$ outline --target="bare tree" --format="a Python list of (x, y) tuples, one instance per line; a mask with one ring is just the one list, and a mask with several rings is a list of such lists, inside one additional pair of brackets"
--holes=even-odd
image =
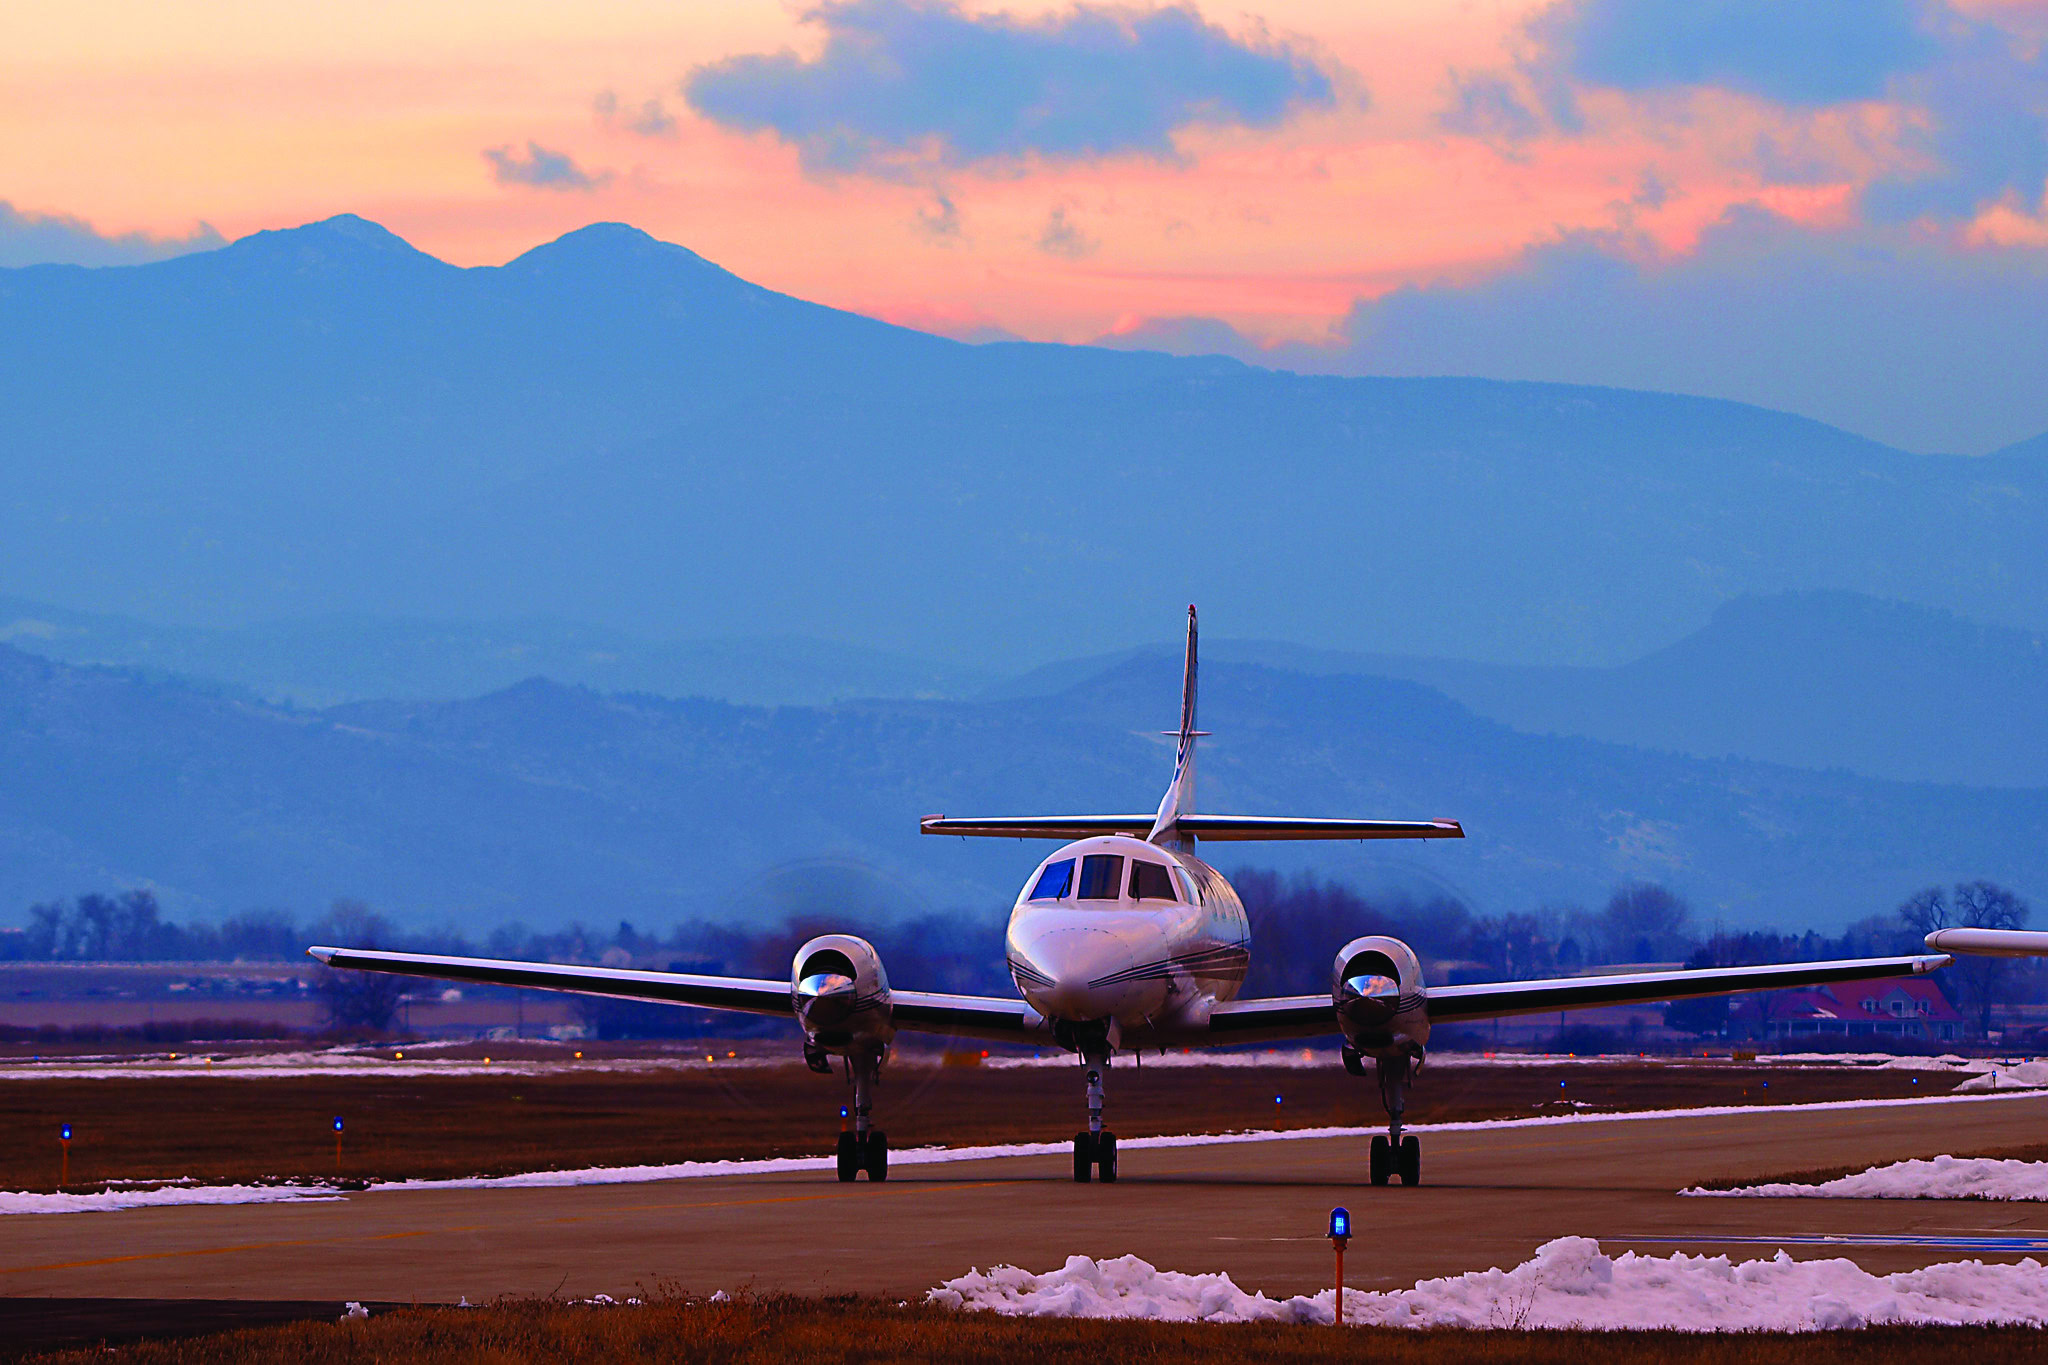
[(1692, 949), (1690, 906), (1681, 898), (1656, 882), (1631, 882), (1616, 889), (1597, 920), (1608, 962), (1644, 961), (1683, 956)]
[[(1897, 915), (1921, 937), (1938, 929), (1959, 926), (2005, 929), (2023, 928), (2031, 912), (2026, 902), (2011, 891), (1986, 880), (1956, 884), (1950, 897), (1932, 886), (1916, 893), (1900, 906)], [(1954, 967), (1960, 1000), (1976, 1012), (1979, 1036), (1989, 1037), (1994, 1006), (2006, 1002), (2018, 976), (2010, 960), (1984, 956), (1961, 956)]]
[[(406, 987), (401, 978), (387, 973), (323, 968), (313, 987), (323, 1000), (330, 1026), (336, 1030), (381, 1032), (388, 1031)], [(327, 915), (313, 927), (318, 941), (341, 946), (373, 948), (384, 946), (393, 934), (391, 923), (358, 900), (336, 900)]]

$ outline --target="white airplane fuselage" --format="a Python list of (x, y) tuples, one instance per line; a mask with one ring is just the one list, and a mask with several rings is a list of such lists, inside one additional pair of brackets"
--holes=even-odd
[(1020, 892), (1008, 923), (1005, 957), (1021, 997), (1056, 1028), (1101, 1028), (1111, 1047), (1173, 1033), (1203, 1018), (1211, 1006), (1235, 998), (1249, 964), (1249, 927), (1241, 900), (1225, 878), (1195, 855), (1121, 834), (1069, 842), (1041, 862)]

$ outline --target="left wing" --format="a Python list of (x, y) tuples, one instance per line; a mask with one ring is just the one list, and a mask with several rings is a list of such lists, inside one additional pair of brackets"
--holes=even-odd
[[(317, 946), (307, 949), (310, 955), (332, 967), (629, 999), (756, 1014), (795, 1017), (791, 991), (786, 981)], [(891, 992), (891, 1017), (897, 1028), (945, 1035), (1007, 1041), (1032, 1041), (1046, 1037), (1045, 1020), (1021, 1000), (895, 990)]]
[[(1838, 981), (1921, 975), (1951, 963), (1947, 954), (1575, 977), (1429, 988), (1424, 1006), (1432, 1025), (1618, 1004), (1663, 1002), (1674, 999), (1801, 987)], [(1241, 1000), (1219, 1005), (1210, 1014), (1210, 1035), (1216, 1045), (1324, 1036), (1340, 1031), (1330, 995)]]

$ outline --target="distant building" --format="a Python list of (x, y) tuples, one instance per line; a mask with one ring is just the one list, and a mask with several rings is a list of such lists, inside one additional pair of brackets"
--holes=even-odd
[(1779, 992), (1740, 1002), (1734, 1011), (1740, 1031), (1770, 1039), (1875, 1036), (1936, 1041), (1956, 1040), (1962, 1036), (1964, 1021), (1932, 979), (1920, 978), (1844, 982)]

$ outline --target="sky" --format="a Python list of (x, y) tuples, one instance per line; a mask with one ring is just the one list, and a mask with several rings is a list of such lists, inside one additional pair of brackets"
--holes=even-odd
[(14, 5), (0, 21), (0, 264), (141, 262), (347, 211), (370, 217), (446, 261), (492, 265), (593, 220), (627, 221), (771, 288), (969, 340), (1014, 337), (1232, 354), (1256, 363), (1342, 374), (1481, 374), (1705, 393), (1796, 411), (1911, 450), (1979, 455), (2048, 430), (2048, 0), (1289, 0), (1137, 6), (889, 0), (689, 5), (670, 0), (362, 0), (330, 7), (275, 0), (77, 0), (62, 6)]

